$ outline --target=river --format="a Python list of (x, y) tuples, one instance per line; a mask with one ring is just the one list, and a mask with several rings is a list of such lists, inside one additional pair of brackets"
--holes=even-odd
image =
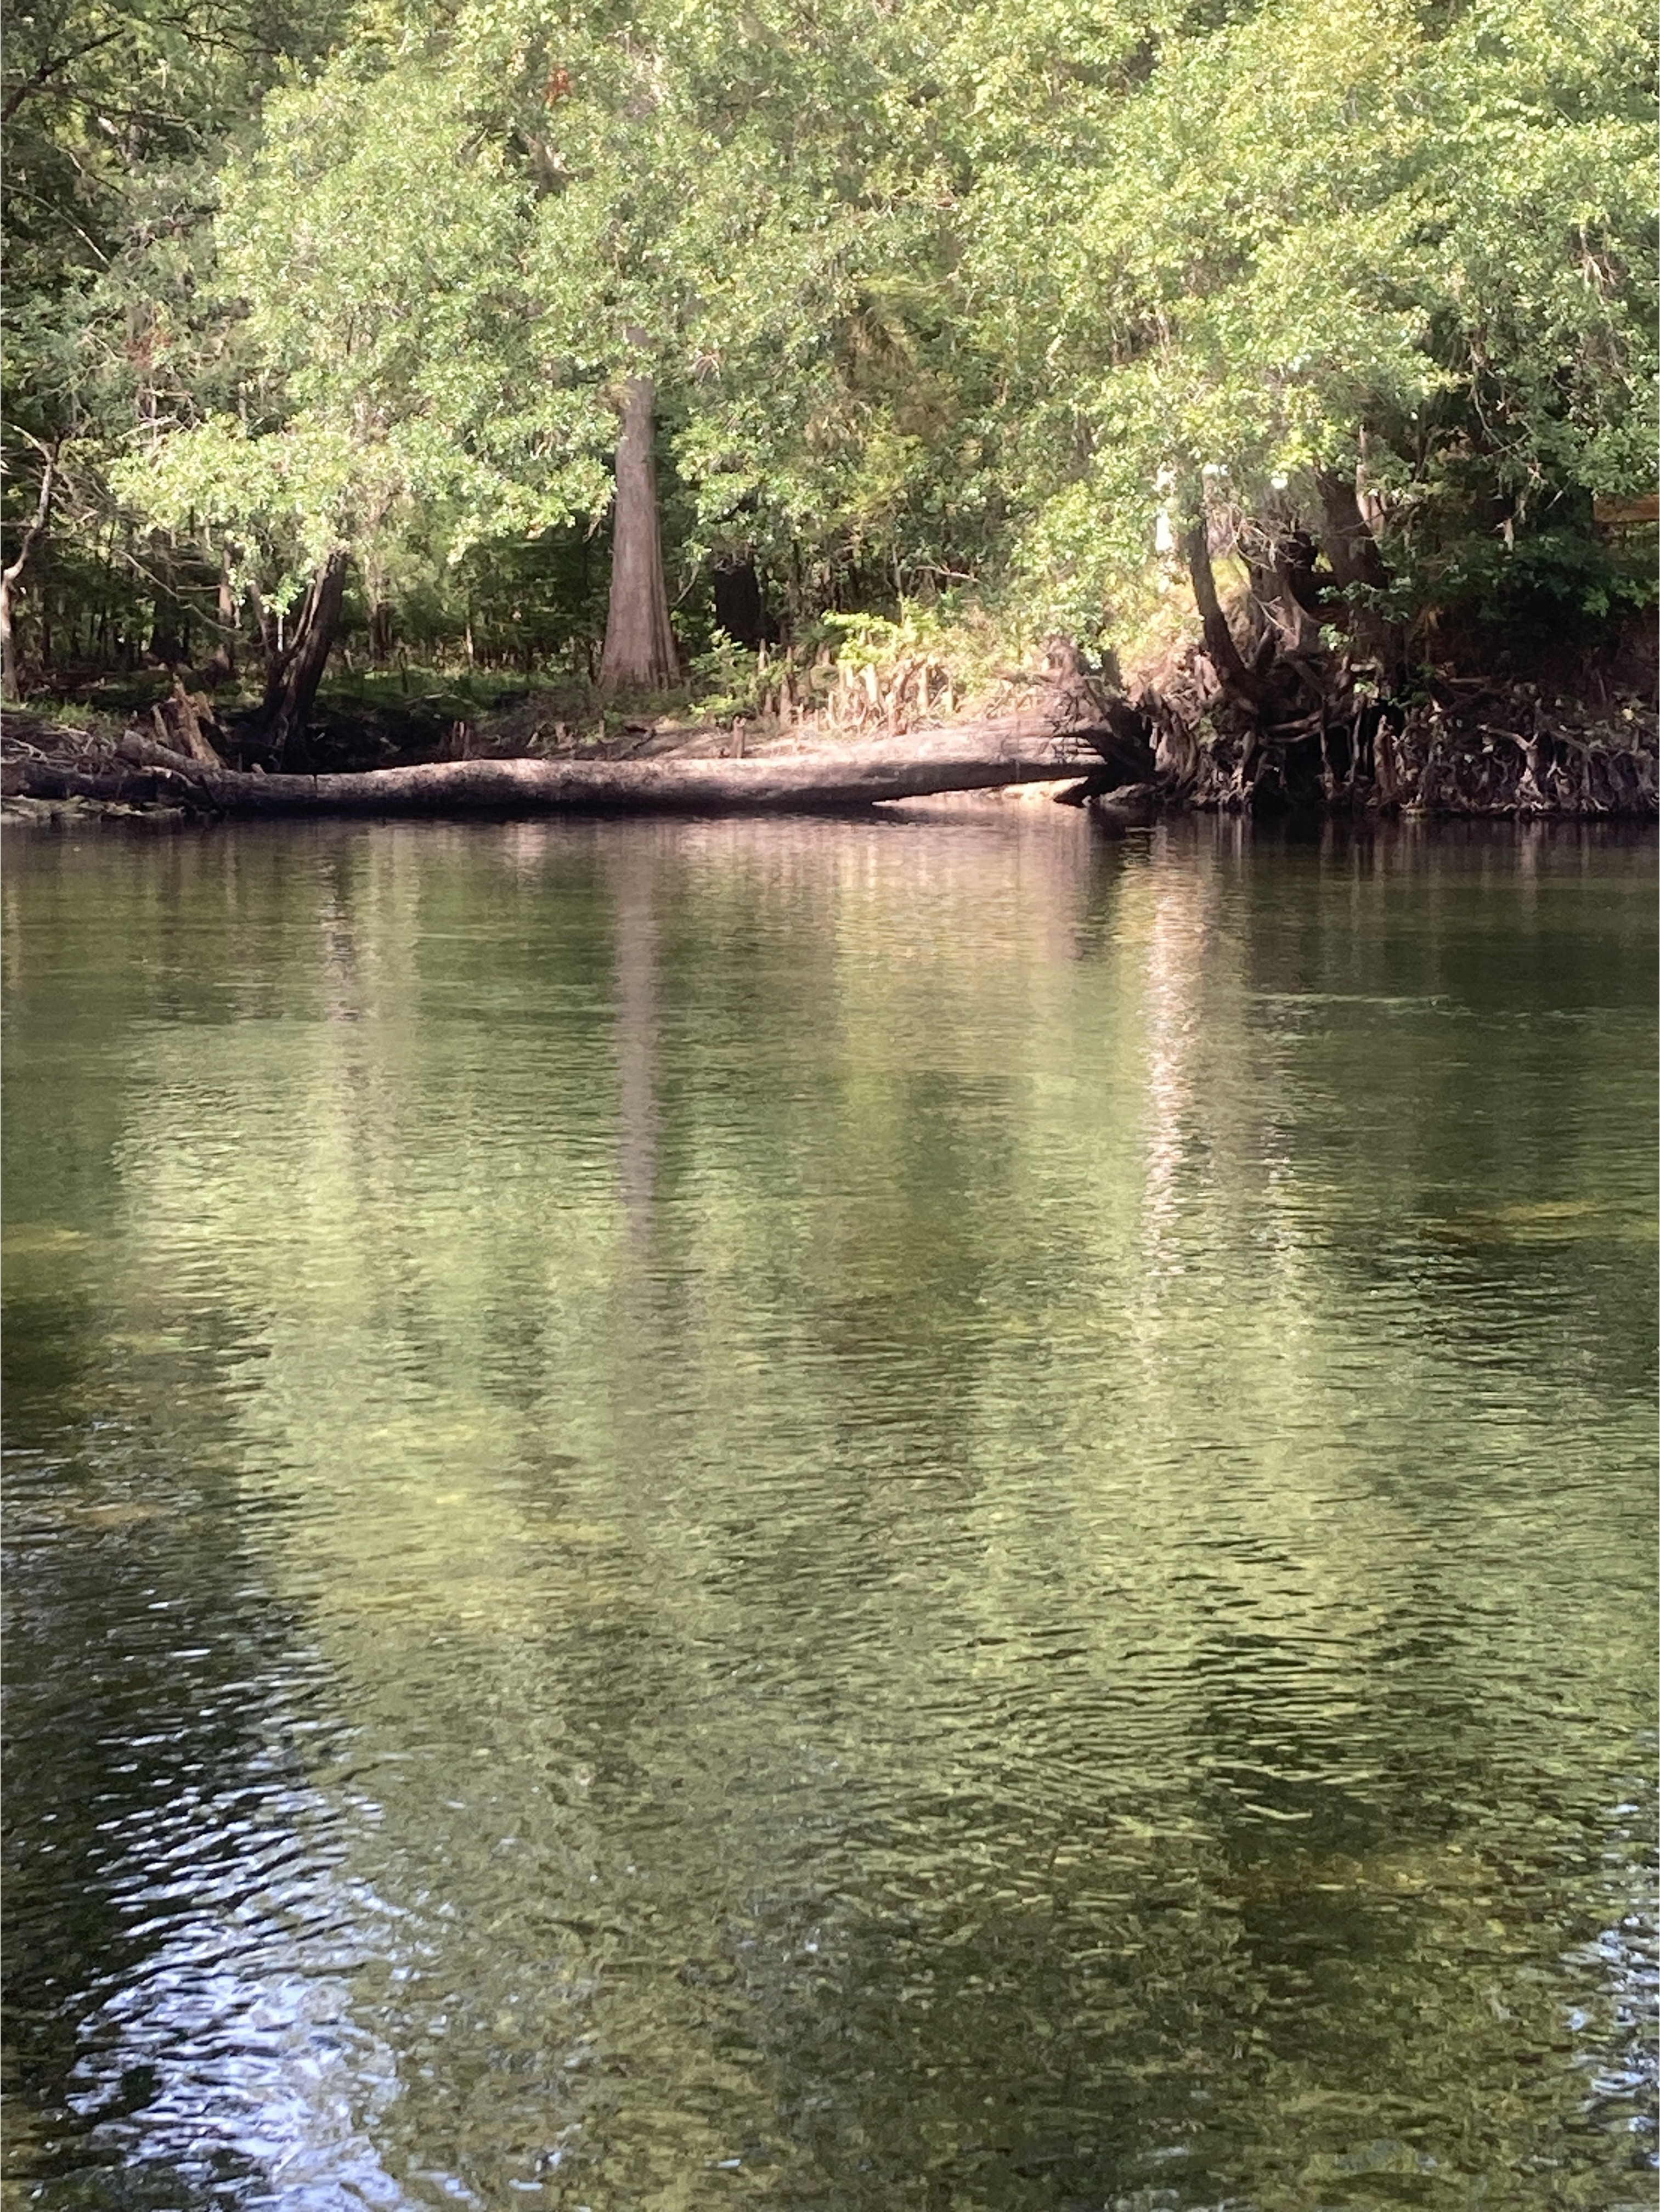
[(57, 2208), (800, 2208), (800, 2212), (1347, 2212), (1399, 2205), (1596, 2212), (1653, 2203), (1656, 844), (1648, 835), (1559, 828), (1414, 830), (1301, 843), (1200, 822), (1111, 838), (1055, 808), (976, 803), (861, 821), (362, 825), (11, 835), (6, 875), (7, 2205)]

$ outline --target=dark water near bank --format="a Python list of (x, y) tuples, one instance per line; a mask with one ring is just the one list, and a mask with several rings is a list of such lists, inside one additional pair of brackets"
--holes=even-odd
[(1656, 870), (1652, 842), (1547, 830), (1288, 848), (1199, 825), (1107, 843), (1079, 819), (1025, 806), (872, 823), (356, 828), (12, 839), (7, 881), (9, 2206), (726, 2208), (1607, 2208), (1654, 2201), (1647, 1843), (1652, 1830)]

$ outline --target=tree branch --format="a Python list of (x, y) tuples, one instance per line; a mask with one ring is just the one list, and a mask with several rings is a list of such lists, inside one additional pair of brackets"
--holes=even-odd
[(15, 561), (0, 572), (0, 581), (8, 590), (18, 581), (31, 551), (47, 520), (57, 471), (58, 445), (54, 443), (48, 448), (43, 448), (45, 459), (35, 513), (26, 527), (21, 547)]
[(131, 27), (125, 25), (59, 55), (45, 58), (30, 76), (19, 85), (0, 109), (0, 124), (9, 123), (27, 97), (45, 86), (53, 76), (81, 58), (121, 39)]

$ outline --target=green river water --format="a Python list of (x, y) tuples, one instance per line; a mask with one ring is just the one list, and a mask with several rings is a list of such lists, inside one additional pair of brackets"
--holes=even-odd
[(1055, 808), (976, 804), (849, 822), (358, 826), (9, 834), (6, 877), (7, 2208), (420, 2207), (1095, 2212), (1652, 2206), (1656, 862), (1651, 838), (1543, 828), (1292, 844), (1201, 823), (1112, 839)]

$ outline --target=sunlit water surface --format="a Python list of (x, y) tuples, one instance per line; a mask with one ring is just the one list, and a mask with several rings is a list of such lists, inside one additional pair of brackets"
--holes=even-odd
[(14, 837), (6, 881), (9, 1650), (8, 2204), (63, 2207), (1043, 2208), (1648, 2207), (1654, 2197), (1646, 1847), (1652, 1820), (1655, 878), (1651, 842), (1544, 831), (1294, 846), (1202, 827), (1107, 841), (1079, 818), (1025, 805), (842, 823), (356, 827)]

